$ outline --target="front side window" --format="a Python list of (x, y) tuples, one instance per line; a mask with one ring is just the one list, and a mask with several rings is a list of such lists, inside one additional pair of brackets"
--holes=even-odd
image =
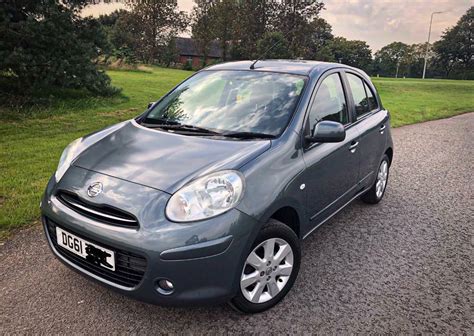
[(312, 133), (315, 126), (321, 120), (335, 121), (343, 124), (343, 125), (348, 123), (348, 119), (347, 106), (343, 88), (342, 85), (340, 75), (336, 73), (330, 75), (324, 79), (317, 91), (313, 104), (312, 104), (309, 116), (310, 129)]
[(286, 127), (297, 105), (301, 93), (306, 81), (306, 77), (297, 75), (267, 72), (247, 71), (202, 71), (184, 82), (157, 104), (146, 116), (144, 120), (145, 124), (155, 124), (169, 123), (194, 126), (224, 134), (236, 132), (248, 132), (276, 136), (280, 135)]
[(363, 80), (359, 77), (353, 74), (347, 73), (347, 77), (354, 101), (355, 108), (356, 112), (356, 116), (359, 117), (369, 112), (370, 112), (369, 100), (368, 100), (364, 86)]

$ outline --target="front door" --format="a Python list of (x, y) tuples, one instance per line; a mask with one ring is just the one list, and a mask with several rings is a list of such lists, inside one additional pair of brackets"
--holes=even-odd
[(360, 155), (358, 146), (359, 142), (359, 130), (351, 125), (351, 120), (348, 110), (347, 98), (344, 91), (340, 72), (334, 72), (328, 74), (320, 83), (311, 103), (307, 123), (307, 129), (312, 132), (316, 123), (322, 120), (338, 121), (346, 127), (346, 137), (344, 141), (336, 143), (316, 143), (306, 146), (303, 157), (306, 165), (305, 179), (307, 191), (307, 207), (311, 221), (308, 231), (316, 226), (353, 197), (357, 191)]

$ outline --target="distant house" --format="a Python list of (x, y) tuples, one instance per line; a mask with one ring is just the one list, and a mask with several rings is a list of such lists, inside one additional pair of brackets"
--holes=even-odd
[[(203, 56), (198, 47), (195, 41), (192, 38), (178, 37), (176, 39), (176, 46), (178, 53), (178, 63), (185, 65), (189, 61), (191, 63), (193, 68), (199, 68), (202, 64), (202, 60)], [(212, 41), (209, 53), (207, 57), (206, 64), (208, 64), (215, 60), (218, 60), (222, 58), (222, 52), (220, 47), (218, 41)]]

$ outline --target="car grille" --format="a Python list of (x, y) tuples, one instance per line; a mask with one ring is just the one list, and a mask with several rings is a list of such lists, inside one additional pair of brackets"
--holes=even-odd
[(93, 219), (97, 221), (112, 225), (126, 227), (138, 227), (138, 220), (132, 215), (124, 211), (107, 205), (98, 205), (92, 204), (83, 200), (77, 195), (68, 191), (60, 190), (56, 195), (57, 199), (64, 205), (86, 217)]
[(95, 275), (112, 282), (125, 287), (134, 287), (140, 283), (145, 273), (147, 264), (146, 259), (142, 256), (106, 245), (95, 241), (89, 238), (80, 235), (69, 229), (65, 230), (71, 233), (86, 240), (114, 251), (115, 253), (115, 271), (112, 271), (92, 263), (81, 257), (58, 245), (56, 235), (56, 226), (62, 227), (48, 218), (44, 218), (46, 224), (49, 237), (54, 247), (58, 252), (58, 253), (71, 262)]

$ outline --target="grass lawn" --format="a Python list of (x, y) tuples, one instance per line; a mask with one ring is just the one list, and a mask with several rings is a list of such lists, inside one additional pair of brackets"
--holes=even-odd
[[(12, 229), (35, 223), (39, 217), (39, 201), (48, 179), (54, 171), (63, 148), (72, 140), (93, 131), (137, 115), (143, 111), (149, 102), (157, 99), (182, 80), (191, 75), (188, 71), (154, 68), (149, 72), (127, 71), (108, 71), (114, 84), (124, 90), (121, 96), (112, 98), (95, 98), (82, 93), (66, 93), (47, 109), (34, 109), (20, 114), (0, 108), (0, 239), (8, 234)], [(379, 91), (385, 106), (391, 111), (393, 127), (445, 117), (474, 110), (474, 81), (425, 80), (375, 78), (374, 82)]]
[(396, 78), (373, 78), (373, 82), (377, 89), (380, 95), (385, 108), (390, 110), (392, 119), (391, 123), (394, 128), (399, 126), (448, 117), (465, 112), (470, 112), (474, 111), (474, 81), (448, 80), (394, 79)]

